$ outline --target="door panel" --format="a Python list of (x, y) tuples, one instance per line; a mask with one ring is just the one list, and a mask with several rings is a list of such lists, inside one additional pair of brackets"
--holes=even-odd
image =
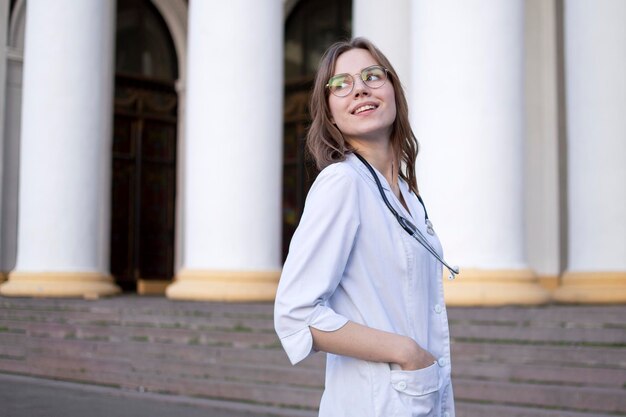
[(112, 188), (111, 201), (112, 205), (111, 216), (111, 262), (110, 267), (112, 275), (116, 278), (119, 285), (123, 288), (128, 289), (132, 287), (135, 281), (133, 264), (135, 251), (133, 243), (134, 239), (134, 210), (136, 175), (134, 144), (134, 133), (137, 129), (133, 127), (133, 118), (116, 115), (114, 126), (112, 181)]
[(111, 271), (119, 285), (126, 290), (134, 290), (138, 280), (171, 280), (173, 276), (174, 252), (176, 180), (176, 117), (177, 109), (176, 94), (172, 86), (118, 75), (116, 82), (116, 100), (113, 147), (112, 178)]
[(175, 125), (168, 123), (146, 121), (143, 131), (142, 140), (141, 203), (140, 209), (141, 227), (139, 246), (139, 268), (142, 279), (170, 279), (173, 275), (173, 254), (175, 191)]

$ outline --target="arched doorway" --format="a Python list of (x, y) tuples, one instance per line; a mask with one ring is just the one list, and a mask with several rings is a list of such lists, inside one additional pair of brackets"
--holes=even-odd
[(316, 169), (305, 153), (304, 140), (310, 120), (308, 105), (314, 76), (320, 59), (324, 51), (334, 42), (351, 38), (352, 0), (302, 0), (293, 9), (287, 18), (285, 30), (285, 87), (284, 118), (283, 189), (283, 259), (285, 259), (290, 241), (300, 219), (306, 195), (317, 174)]
[(178, 97), (175, 88), (178, 72), (176, 49), (165, 22), (150, 0), (119, 0), (117, 11), (115, 100), (112, 172), (111, 217), (111, 272), (119, 286), (126, 290), (135, 290), (139, 284), (172, 280), (174, 272), (175, 219)]

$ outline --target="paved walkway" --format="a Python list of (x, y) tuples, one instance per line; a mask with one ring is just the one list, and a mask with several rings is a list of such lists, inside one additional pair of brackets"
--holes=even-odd
[[(239, 404), (232, 405), (217, 401), (121, 390), (119, 389), (4, 374), (0, 374), (0, 417), (170, 417), (174, 416), (187, 417), (265, 417), (269, 415), (244, 409), (253, 407)], [(233, 406), (240, 410), (232, 410)]]

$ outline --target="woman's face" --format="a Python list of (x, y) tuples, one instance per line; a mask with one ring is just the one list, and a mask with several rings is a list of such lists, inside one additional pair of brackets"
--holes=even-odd
[(338, 97), (330, 92), (328, 100), (332, 121), (342, 133), (345, 139), (351, 143), (366, 141), (389, 141), (392, 127), (396, 117), (395, 95), (392, 83), (389, 79), (380, 88), (371, 88), (364, 84), (359, 73), (365, 68), (379, 64), (366, 49), (352, 49), (340, 55), (337, 59), (333, 76), (344, 73), (351, 74), (354, 79), (353, 90), (346, 97)]

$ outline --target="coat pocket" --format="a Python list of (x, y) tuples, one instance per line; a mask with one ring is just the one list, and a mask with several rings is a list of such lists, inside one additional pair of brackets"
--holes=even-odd
[(434, 410), (438, 410), (440, 399), (440, 395), (439, 391), (442, 385), (442, 378), (439, 365), (435, 363), (425, 368), (413, 371), (391, 370), (390, 382), (394, 390), (398, 392), (400, 400), (408, 411), (407, 416), (416, 417), (435, 416)]

